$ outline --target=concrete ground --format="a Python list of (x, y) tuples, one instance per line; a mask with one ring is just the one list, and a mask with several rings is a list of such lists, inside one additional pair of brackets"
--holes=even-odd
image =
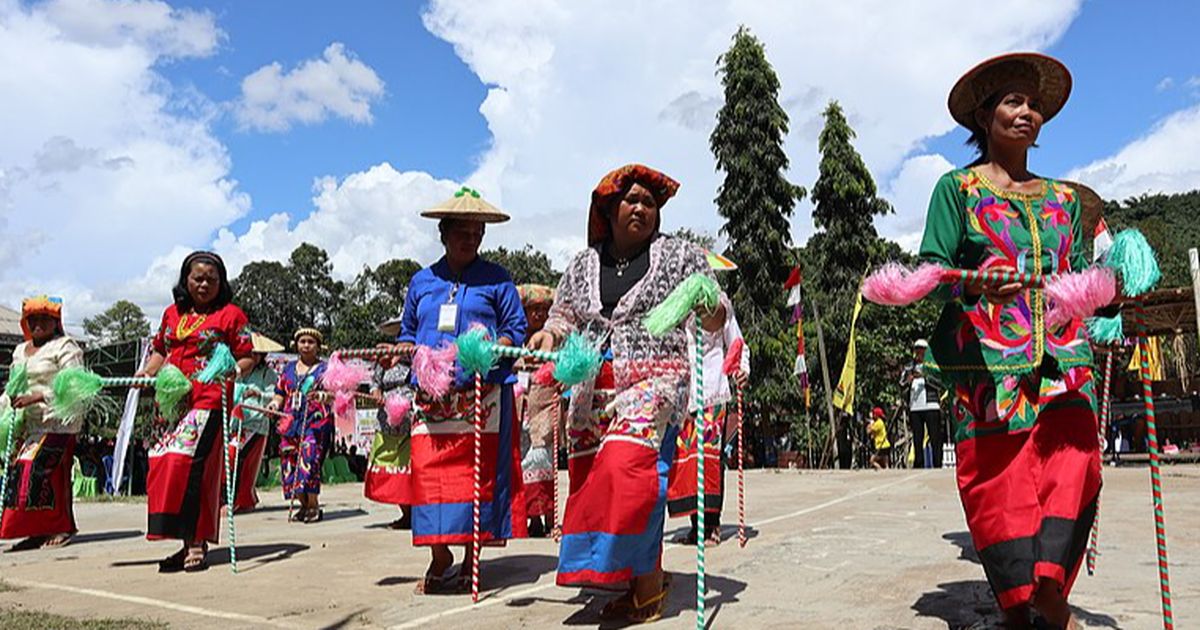
[[(597, 613), (607, 595), (555, 587), (556, 545), (545, 539), (515, 541), (504, 549), (485, 549), (482, 572), (485, 594), (474, 607), (469, 596), (415, 596), (412, 588), (428, 562), (428, 551), (411, 547), (408, 533), (385, 528), (397, 511), (362, 499), (360, 483), (326, 487), (324, 523), (308, 525), (286, 523), (287, 507), (273, 490), (257, 512), (237, 518), (239, 575), (231, 575), (225, 548), (212, 552), (213, 567), (205, 573), (159, 575), (154, 563), (174, 550), (174, 544), (144, 541), (145, 505), (134, 503), (88, 503), (76, 507), (81, 534), (67, 549), (0, 554), (0, 579), (22, 590), (0, 593), (0, 607), (21, 607), (79, 617), (140, 617), (160, 620), (179, 628), (416, 628), (448, 626), (472, 629), (569, 626), (602, 627)], [(725, 544), (707, 552), (709, 628), (990, 628), (999, 618), (967, 534), (951, 471), (756, 471), (747, 472), (747, 512), (751, 538), (746, 549), (738, 548), (735, 527), (725, 527)], [(1161, 625), (1148, 471), (1144, 468), (1106, 468), (1097, 574), (1079, 577), (1072, 599), (1082, 624), (1091, 628), (1155, 628)], [(1200, 467), (1172, 466), (1163, 473), (1176, 627), (1200, 627)], [(663, 565), (676, 576), (666, 616), (656, 627), (694, 628), (694, 548), (667, 543)], [(736, 495), (726, 499), (725, 523), (736, 526)], [(667, 537), (679, 532), (685, 520), (668, 521)], [(736, 488), (732, 474), (726, 488)]]

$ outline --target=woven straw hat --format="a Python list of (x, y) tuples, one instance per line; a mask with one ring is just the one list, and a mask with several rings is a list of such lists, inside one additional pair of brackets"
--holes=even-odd
[(285, 350), (284, 346), (266, 336), (256, 332), (252, 332), (251, 336), (253, 348), (253, 352), (258, 353), (264, 353), (281, 352)]
[(1039, 53), (1010, 53), (986, 60), (966, 72), (956, 83), (949, 94), (948, 105), (952, 117), (961, 125), (972, 131), (976, 131), (975, 111), (989, 98), (1016, 80), (1032, 78), (1037, 86), (1042, 103), (1042, 114), (1045, 122), (1051, 120), (1065, 105), (1072, 87), (1072, 78), (1066, 66), (1055, 58)]
[(483, 199), (477, 191), (464, 186), (449, 199), (421, 213), (422, 217), (438, 219), (459, 219), (477, 221), (484, 223), (501, 223), (509, 220), (510, 216)]
[(1085, 237), (1090, 239), (1094, 233), (1097, 225), (1102, 218), (1104, 203), (1103, 199), (1091, 188), (1081, 183), (1069, 181), (1060, 182), (1074, 189), (1079, 199), (1082, 227)]

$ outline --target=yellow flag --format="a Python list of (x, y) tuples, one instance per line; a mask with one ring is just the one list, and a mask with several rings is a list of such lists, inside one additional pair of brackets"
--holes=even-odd
[[(1160, 346), (1158, 337), (1149, 337), (1146, 344), (1148, 349), (1147, 354), (1150, 376), (1152, 381), (1160, 381), (1165, 380), (1165, 375)], [(1140, 351), (1141, 345), (1135, 346), (1128, 368), (1129, 371), (1139, 371), (1141, 362)]]
[(849, 342), (846, 356), (842, 371), (837, 386), (833, 395), (833, 406), (852, 416), (855, 392), (856, 368), (856, 325), (862, 306), (862, 295), (860, 290), (858, 294), (852, 317)]

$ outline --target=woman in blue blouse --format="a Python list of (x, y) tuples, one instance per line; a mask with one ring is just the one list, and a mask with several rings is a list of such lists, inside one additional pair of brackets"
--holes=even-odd
[[(507, 270), (478, 256), (486, 224), (506, 221), (509, 217), (465, 188), (440, 207), (424, 212), (423, 216), (437, 219), (445, 254), (439, 261), (415, 274), (409, 284), (398, 342), (401, 347), (436, 346), (448, 343), (477, 323), (487, 327), (499, 345), (522, 345), (525, 339), (526, 321), (518, 292)], [(412, 487), (412, 529), (414, 545), (431, 547), (431, 564), (416, 589), (418, 593), (459, 592), (467, 590), (474, 562), (471, 552), (473, 515), (474, 409), (473, 376), (459, 369), (452, 393), (438, 400), (419, 394), (414, 407), (411, 443)], [(484, 543), (500, 545), (509, 538), (526, 536), (518, 431), (514, 424), (514, 410), (512, 362), (506, 360), (484, 378), (483, 401), (487, 417), (482, 437), (481, 492), (481, 533)], [(449, 545), (465, 544), (465, 558), (455, 580), (446, 575), (455, 560)]]

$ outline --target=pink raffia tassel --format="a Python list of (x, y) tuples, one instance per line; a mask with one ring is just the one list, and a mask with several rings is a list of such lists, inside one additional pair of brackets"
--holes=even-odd
[(514, 385), (513, 389), (514, 397), (519, 398), (525, 395), (526, 391), (525, 386), (519, 382)]
[(930, 263), (921, 264), (914, 270), (910, 270), (898, 263), (891, 262), (884, 265), (867, 277), (863, 282), (862, 293), (869, 301), (882, 305), (903, 306), (911, 304), (925, 297), (935, 289), (941, 281), (943, 270), (940, 266)]
[(1076, 320), (1092, 316), (1097, 310), (1112, 303), (1116, 295), (1116, 280), (1112, 270), (1104, 267), (1091, 267), (1080, 272), (1061, 274), (1049, 280), (1046, 285), (1045, 290), (1050, 306), (1045, 317), (1047, 325), (1054, 327)]
[(454, 380), (454, 371), (457, 348), (454, 344), (444, 344), (439, 348), (435, 349), (419, 345), (413, 356), (412, 367), (417, 378), (420, 389), (428, 395), (434, 398), (442, 398), (449, 392)]
[(411, 410), (412, 402), (408, 397), (399, 394), (393, 393), (386, 396), (384, 405), (386, 414), (386, 420), (389, 426), (394, 428), (401, 425)]
[(335, 353), (328, 361), (321, 382), (322, 387), (328, 391), (339, 392), (348, 392), (356, 390), (361, 382), (367, 381), (371, 377), (371, 373), (365, 368), (344, 361)]
[(724, 374), (731, 375), (740, 370), (744, 348), (744, 342), (743, 338), (739, 337), (732, 342), (729, 349), (726, 353), (722, 370)]
[(334, 406), (335, 424), (338, 435), (343, 436), (350, 436), (354, 434), (356, 420), (355, 399), (353, 391), (336, 391), (334, 399)]
[(538, 385), (545, 386), (549, 386), (553, 385), (555, 381), (554, 377), (555, 365), (553, 362), (546, 362), (541, 365), (531, 378), (532, 382)]

